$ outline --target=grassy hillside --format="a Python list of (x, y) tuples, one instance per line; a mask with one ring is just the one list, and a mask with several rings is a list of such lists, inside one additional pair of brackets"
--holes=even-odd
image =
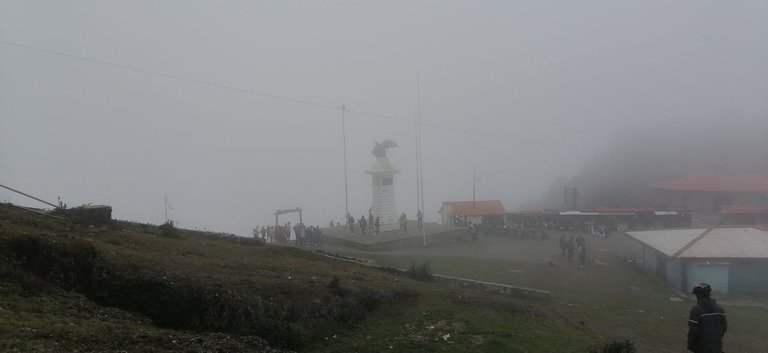
[(255, 242), (215, 234), (178, 230), (164, 233), (154, 226), (117, 222), (105, 227), (79, 226), (0, 205), (0, 323), (0, 352), (267, 352), (287, 349), (314, 352), (445, 351), (586, 352), (604, 338), (548, 309), (543, 301), (511, 298), (507, 296), (452, 289), (432, 283), (419, 282), (355, 264), (332, 259), (317, 253), (286, 247), (262, 246)]
[[(640, 246), (625, 235), (616, 234), (607, 241), (591, 237), (587, 237), (588, 263), (585, 268), (558, 258), (558, 234), (554, 234), (549, 241), (481, 237), (477, 243), (467, 243), (450, 247), (421, 249), (403, 249), (374, 253), (366, 253), (337, 249), (347, 255), (371, 258), (381, 265), (402, 267), (414, 262), (429, 261), (434, 272), (444, 274), (552, 291), (551, 300), (538, 303), (544, 312), (553, 312), (587, 330), (607, 338), (630, 339), (636, 342), (639, 352), (681, 352), (685, 350), (688, 312), (695, 300), (692, 296), (672, 288), (655, 276), (625, 262), (623, 256), (640, 255)], [(759, 353), (768, 352), (768, 322), (764, 319), (768, 313), (768, 298), (763, 294), (728, 294), (716, 293), (716, 297), (728, 314), (730, 328), (724, 339), (725, 351)], [(766, 276), (757, 272), (754, 276)]]

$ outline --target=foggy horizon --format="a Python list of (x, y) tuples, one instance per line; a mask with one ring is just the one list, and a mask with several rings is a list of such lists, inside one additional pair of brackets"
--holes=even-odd
[[(394, 140), (401, 146), (386, 151), (391, 163), (402, 172), (394, 178), (398, 208), (412, 219), (416, 212), (415, 139), (413, 122), (417, 108), (417, 76), (420, 81), (426, 221), (436, 221), (442, 201), (472, 200), (473, 170), (477, 170), (477, 200), (500, 199), (508, 210), (547, 202), (546, 193), (560, 180), (596, 188), (604, 181), (628, 179), (610, 173), (629, 164), (646, 171), (636, 181), (674, 173), (768, 173), (764, 152), (768, 139), (768, 3), (759, 0), (730, 3), (687, 1), (620, 4), (601, 0), (589, 3), (425, 2), (362, 3), (346, 1), (293, 4), (281, 2), (177, 3), (35, 3), (3, 0), (0, 4), (0, 182), (54, 203), (58, 196), (71, 207), (87, 203), (111, 205), (116, 219), (163, 223), (165, 195), (174, 209), (168, 215), (182, 227), (223, 231), (248, 236), (252, 227), (274, 224), (274, 210), (302, 206), (306, 224), (325, 226), (331, 220), (342, 223), (344, 212), (344, 172), (340, 105), (346, 105), (350, 213), (356, 217), (366, 214), (371, 201), (370, 176), (364, 173), (376, 161), (371, 151), (375, 141)], [(32, 206), (42, 205), (0, 188), (0, 201)]]

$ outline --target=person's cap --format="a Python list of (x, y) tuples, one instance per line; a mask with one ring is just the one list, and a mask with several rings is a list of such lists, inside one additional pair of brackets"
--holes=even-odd
[(708, 294), (711, 292), (711, 288), (709, 284), (705, 283), (700, 283), (693, 287), (692, 292), (694, 294)]

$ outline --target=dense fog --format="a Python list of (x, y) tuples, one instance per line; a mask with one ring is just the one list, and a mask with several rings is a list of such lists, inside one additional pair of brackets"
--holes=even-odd
[(710, 174), (721, 175), (768, 174), (768, 120), (761, 118), (739, 120), (721, 119), (706, 121), (693, 121), (687, 126), (670, 126), (660, 125), (621, 131), (607, 141), (607, 147), (610, 152), (597, 155), (570, 177), (557, 180), (541, 200), (527, 204), (528, 208), (543, 207), (558, 208), (563, 206), (563, 187), (578, 187), (581, 195), (579, 205), (584, 208), (601, 207), (659, 207), (655, 200), (651, 184), (669, 179), (691, 175)]
[[(275, 210), (303, 206), (306, 223), (325, 225), (344, 216), (344, 164), (340, 105), (346, 105), (350, 213), (357, 217), (366, 213), (371, 201), (370, 177), (363, 172), (376, 161), (370, 152), (375, 141), (394, 140), (401, 146), (388, 151), (392, 163), (403, 172), (394, 179), (398, 206), (412, 218), (416, 211), (415, 138), (413, 121), (417, 110), (417, 76), (420, 83), (426, 220), (435, 221), (442, 201), (471, 199), (475, 183), (478, 199), (501, 199), (508, 210), (526, 207), (560, 207), (562, 184), (580, 187), (583, 206), (642, 202), (642, 190), (652, 181), (688, 173), (766, 173), (768, 102), (768, 5), (765, 1), (520, 2), (356, 2), (212, 2), (100, 1), (40, 2), (0, 0), (0, 182), (52, 202), (60, 197), (71, 206), (88, 203), (112, 205), (116, 218), (158, 223), (164, 221), (164, 198), (170, 201), (169, 217), (183, 227), (213, 229), (248, 235), (252, 226), (273, 224)], [(0, 201), (45, 206), (1, 189)]]

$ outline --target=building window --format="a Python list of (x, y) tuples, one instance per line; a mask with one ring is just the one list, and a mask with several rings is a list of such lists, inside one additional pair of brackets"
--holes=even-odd
[(393, 185), (393, 178), (391, 177), (387, 177), (389, 178), (382, 178), (382, 180), (381, 182), (383, 186), (389, 186)]

